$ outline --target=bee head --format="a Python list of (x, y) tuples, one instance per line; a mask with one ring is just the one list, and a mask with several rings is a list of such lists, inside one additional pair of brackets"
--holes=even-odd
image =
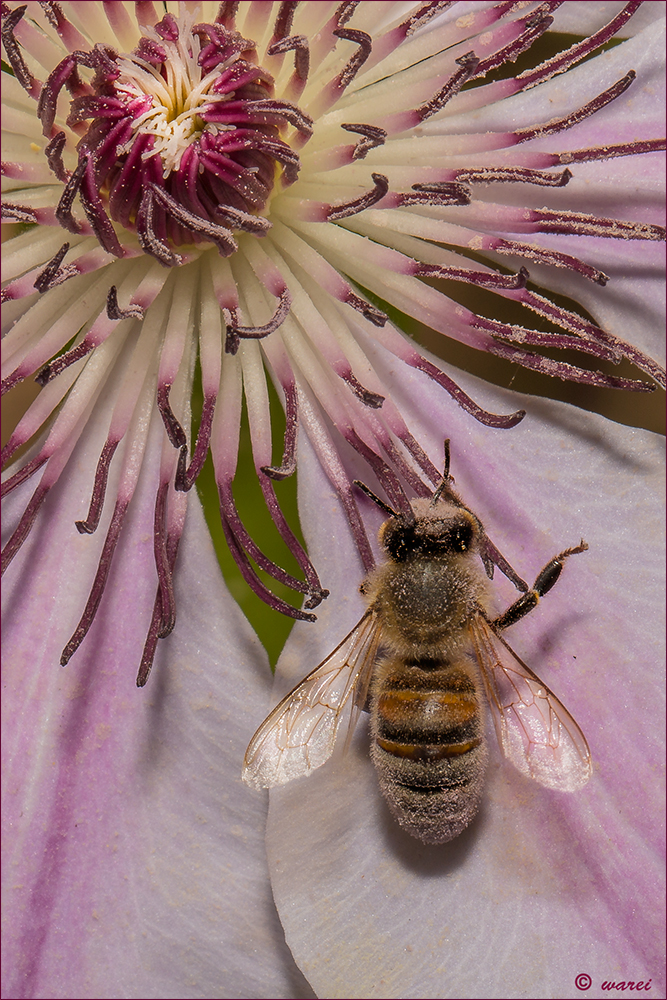
[(479, 524), (470, 511), (445, 502), (440, 502), (433, 506), (429, 500), (417, 500), (412, 502), (413, 518), (400, 514), (392, 517), (381, 527), (378, 540), (391, 559), (398, 563), (414, 558), (435, 558), (457, 554), (463, 554), (478, 546)]

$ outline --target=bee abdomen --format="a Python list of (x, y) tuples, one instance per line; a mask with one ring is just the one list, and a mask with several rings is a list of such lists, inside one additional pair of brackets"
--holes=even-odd
[(465, 670), (446, 662), (436, 663), (429, 661), (428, 667), (385, 662), (378, 671), (371, 699), (373, 736), (372, 753), (382, 791), (398, 821), (413, 835), (429, 843), (441, 843), (454, 838), (469, 824), (477, 811), (483, 788), (487, 757), (481, 716), (474, 682)]
[(470, 752), (481, 744), (481, 739), (474, 739), (463, 743), (449, 744), (417, 744), (401, 743), (383, 739), (378, 737), (376, 741), (378, 746), (386, 752), (400, 758), (415, 760), (434, 761), (456, 756)]

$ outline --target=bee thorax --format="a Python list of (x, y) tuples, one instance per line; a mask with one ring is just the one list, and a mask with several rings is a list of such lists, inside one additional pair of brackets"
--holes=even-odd
[(388, 646), (406, 656), (415, 655), (422, 658), (441, 655), (443, 649), (451, 652), (462, 643), (467, 642), (467, 623), (478, 604), (484, 603), (485, 585), (475, 567), (471, 566), (467, 559), (455, 560), (450, 557), (446, 560), (416, 559), (407, 566), (391, 564), (382, 567), (379, 587), (372, 578), (367, 592), (382, 615), (384, 627), (384, 638)]

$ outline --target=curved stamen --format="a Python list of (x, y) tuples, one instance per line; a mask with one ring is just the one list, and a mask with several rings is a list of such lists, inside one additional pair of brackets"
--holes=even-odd
[(374, 189), (357, 198), (342, 204), (331, 206), (327, 212), (327, 221), (333, 222), (342, 220), (365, 210), (380, 201), (387, 193), (389, 186), (388, 178), (384, 175), (376, 173), (371, 173), (374, 184)]
[(52, 288), (78, 273), (75, 267), (70, 266), (61, 269), (60, 265), (70, 248), (70, 242), (65, 242), (37, 277), (34, 283), (34, 287), (42, 294)]
[(107, 440), (104, 446), (97, 464), (92, 494), (88, 512), (86, 519), (75, 521), (75, 526), (80, 533), (93, 534), (98, 527), (103, 507), (111, 461), (118, 446), (120, 440)]
[(352, 155), (352, 160), (364, 159), (368, 152), (372, 149), (383, 145), (386, 141), (387, 133), (385, 129), (367, 124), (341, 124), (341, 128), (347, 131), (360, 134), (363, 137), (357, 142)]
[(142, 306), (130, 303), (126, 308), (121, 309), (118, 302), (116, 285), (112, 285), (109, 290), (107, 297), (106, 310), (108, 319), (118, 321), (131, 318), (143, 319), (146, 310)]
[(295, 75), (298, 81), (303, 84), (307, 81), (310, 65), (310, 53), (308, 40), (305, 35), (295, 35), (297, 36), (284, 37), (270, 45), (267, 50), (268, 55), (282, 54), (290, 51), (294, 51)]
[(71, 211), (74, 200), (80, 189), (83, 176), (87, 167), (87, 157), (83, 155), (66, 184), (56, 208), (56, 218), (62, 227), (73, 234), (79, 234), (83, 228), (74, 218)]
[(359, 47), (335, 80), (334, 85), (342, 91), (347, 88), (368, 58), (372, 49), (372, 40), (370, 35), (366, 32), (354, 29), (347, 29), (339, 26), (333, 33), (335, 37), (345, 40), (355, 42)]
[(225, 352), (233, 355), (237, 353), (241, 339), (263, 339), (281, 326), (289, 313), (292, 301), (289, 291), (285, 288), (279, 296), (279, 304), (271, 320), (262, 326), (248, 327), (243, 327), (234, 322), (229, 310), (225, 310), (227, 322), (227, 329), (225, 345)]
[(440, 278), (464, 281), (481, 287), (499, 289), (505, 288), (512, 289), (524, 288), (529, 278), (528, 271), (522, 267), (517, 274), (507, 275), (494, 272), (481, 272), (460, 268), (439, 265), (417, 264), (413, 273), (420, 277)]
[(90, 629), (98, 609), (107, 582), (113, 556), (118, 541), (128, 505), (128, 501), (119, 499), (116, 503), (94, 580), (87, 603), (77, 628), (63, 650), (60, 662), (62, 666), (66, 666), (72, 656), (76, 651)]
[(15, 28), (23, 17), (27, 9), (27, 4), (17, 8), (3, 11), (3, 19), (1, 31), (1, 38), (9, 62), (16, 78), (25, 90), (32, 94), (35, 81), (24, 60), (14, 33)]
[(416, 109), (415, 114), (418, 121), (424, 121), (441, 110), (460, 90), (463, 85), (475, 75), (479, 62), (473, 51), (460, 56), (456, 61), (460, 68), (453, 74), (442, 88), (428, 101)]
[(296, 388), (293, 382), (283, 386), (285, 397), (285, 417), (286, 423), (282, 461), (280, 466), (262, 466), (261, 471), (266, 475), (275, 480), (282, 480), (292, 475), (296, 468), (296, 450), (298, 423), (299, 418), (298, 411), (298, 398)]
[(288, 616), (298, 620), (315, 621), (316, 615), (294, 608), (283, 601), (265, 587), (253, 569), (244, 549), (240, 546), (228, 521), (223, 515), (222, 524), (228, 546), (241, 573), (243, 578), (253, 591), (270, 607)]
[[(230, 482), (220, 480), (217, 484), (220, 501), (221, 514), (234, 540), (237, 550), (242, 553), (242, 562), (248, 566), (246, 552), (262, 570), (279, 582), (292, 589), (312, 597), (323, 592), (311, 563), (305, 558), (314, 582), (299, 580), (279, 566), (265, 555), (250, 536), (242, 522), (235, 504)], [(238, 566), (243, 572), (243, 566)], [(263, 486), (268, 485), (264, 481)]]
[(59, 131), (47, 145), (44, 150), (44, 154), (47, 160), (49, 167), (55, 175), (62, 183), (67, 184), (71, 173), (65, 169), (62, 153), (66, 145), (66, 135), (64, 131)]
[(526, 410), (519, 410), (507, 415), (500, 415), (491, 413), (478, 406), (454, 381), (428, 361), (420, 356), (413, 356), (412, 360), (407, 359), (409, 364), (427, 375), (434, 381), (441, 385), (459, 405), (481, 423), (487, 426), (502, 428), (509, 428), (514, 426), (522, 420), (526, 414)]
[(559, 119), (555, 119), (541, 125), (518, 129), (514, 132), (517, 142), (521, 143), (537, 137), (556, 134), (570, 128), (591, 116), (616, 99), (627, 90), (636, 78), (635, 70), (631, 70), (611, 87), (571, 114)]
[[(136, 680), (136, 686), (140, 688), (145, 686), (151, 671), (157, 647), (158, 639), (163, 637), (162, 633), (163, 627), (163, 610), (162, 591), (160, 586), (158, 586), (154, 603), (150, 626), (148, 631)], [(173, 531), (168, 533), (166, 545), (166, 550), (169, 572), (173, 575), (174, 568), (180, 540), (180, 535)]]

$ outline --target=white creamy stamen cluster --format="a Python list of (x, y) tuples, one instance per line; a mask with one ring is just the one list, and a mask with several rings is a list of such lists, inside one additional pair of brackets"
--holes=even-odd
[[(201, 135), (206, 127), (199, 114), (202, 109), (214, 102), (233, 99), (234, 92), (216, 95), (208, 92), (220, 74), (220, 66), (204, 76), (197, 60), (201, 49), (200, 41), (191, 31), (194, 18), (185, 16), (178, 41), (167, 41), (159, 37), (155, 29), (145, 28), (145, 36), (160, 44), (167, 52), (168, 60), (165, 64), (166, 80), (154, 67), (138, 56), (122, 56), (116, 61), (121, 74), (116, 82), (117, 93), (126, 95), (132, 101), (146, 97), (151, 98), (151, 106), (134, 120), (132, 138), (120, 149), (125, 153), (129, 152), (135, 135), (140, 132), (154, 137), (153, 148), (142, 153), (142, 161), (158, 155), (162, 160), (163, 178), (167, 178), (173, 170), (179, 169), (183, 154), (191, 143)], [(236, 52), (229, 60), (230, 65), (239, 58)], [(214, 134), (218, 129), (209, 127)]]

